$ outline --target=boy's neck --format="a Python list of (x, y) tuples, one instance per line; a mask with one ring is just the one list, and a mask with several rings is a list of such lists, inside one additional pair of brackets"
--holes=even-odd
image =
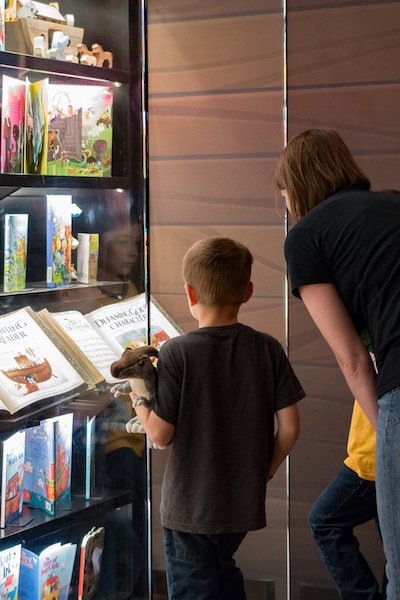
[(238, 323), (238, 318), (239, 306), (206, 306), (197, 304), (197, 315), (199, 328), (208, 327), (218, 327), (236, 324)]

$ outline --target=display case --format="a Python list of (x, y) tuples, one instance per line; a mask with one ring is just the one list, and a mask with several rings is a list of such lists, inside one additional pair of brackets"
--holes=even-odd
[(148, 289), (145, 246), (146, 216), (145, 55), (145, 1), (128, 0), (63, 0), (53, 3), (19, 0), (0, 0), (1, 161), (0, 168), (0, 459), (1, 474), (0, 596), (25, 600), (80, 598), (102, 600), (149, 598), (147, 491), (147, 461), (144, 435), (127, 433), (125, 424), (133, 415), (128, 396), (114, 398), (109, 367), (129, 343), (139, 345), (148, 340)]

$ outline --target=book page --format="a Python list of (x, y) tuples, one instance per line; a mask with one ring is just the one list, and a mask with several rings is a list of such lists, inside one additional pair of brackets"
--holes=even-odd
[(110, 371), (110, 364), (120, 357), (120, 351), (117, 352), (107, 344), (105, 340), (79, 311), (64, 311), (66, 312), (51, 313), (51, 315), (85, 355), (94, 365), (108, 383), (120, 381), (111, 376)]
[[(127, 346), (136, 347), (146, 345), (147, 311), (145, 295), (141, 294), (134, 298), (114, 304), (108, 305), (85, 315), (87, 319), (97, 331), (115, 351), (119, 356)], [(179, 330), (153, 301), (150, 308), (151, 320), (151, 344), (159, 347), (166, 340), (180, 334)]]
[(25, 309), (20, 309), (0, 318), (0, 399), (12, 414), (37, 401), (46, 398), (84, 389), (85, 385), (83, 380)]

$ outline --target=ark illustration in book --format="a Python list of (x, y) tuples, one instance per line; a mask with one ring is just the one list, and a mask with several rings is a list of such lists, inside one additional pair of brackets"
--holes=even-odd
[(13, 357), (16, 364), (15, 368), (10, 368), (7, 370), (2, 370), (3, 374), (17, 384), (19, 389), (24, 385), (26, 390), (25, 395), (36, 391), (40, 388), (38, 384), (48, 380), (52, 377), (52, 369), (50, 364), (46, 358), (42, 359), (37, 359), (34, 353), (31, 349), (26, 349), (26, 354), (19, 354)]

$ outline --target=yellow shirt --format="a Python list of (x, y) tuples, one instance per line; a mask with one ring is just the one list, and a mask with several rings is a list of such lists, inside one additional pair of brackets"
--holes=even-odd
[(344, 462), (348, 467), (357, 473), (360, 478), (371, 481), (375, 481), (375, 462), (376, 440), (376, 433), (367, 417), (355, 399), (348, 438), (347, 449), (348, 455)]

